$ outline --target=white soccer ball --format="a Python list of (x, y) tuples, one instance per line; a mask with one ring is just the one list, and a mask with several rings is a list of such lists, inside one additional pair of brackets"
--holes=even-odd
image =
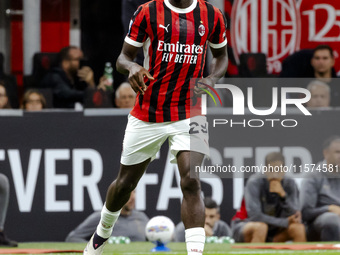
[(158, 241), (164, 244), (165, 244), (171, 241), (173, 237), (174, 231), (175, 226), (171, 219), (165, 216), (156, 216), (149, 220), (149, 221), (146, 226), (145, 232), (147, 237), (149, 241), (154, 242)]

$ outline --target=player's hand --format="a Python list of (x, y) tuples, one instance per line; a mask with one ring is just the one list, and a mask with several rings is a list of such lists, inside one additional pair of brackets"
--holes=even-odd
[(328, 211), (336, 214), (340, 216), (340, 207), (336, 205), (331, 205), (328, 207)]
[(102, 89), (100, 90), (106, 91), (107, 89), (106, 83), (107, 77), (103, 75), (104, 76), (100, 77), (98, 87), (97, 85), (97, 89)]
[(146, 69), (141, 66), (137, 64), (133, 64), (129, 70), (129, 75), (128, 79), (130, 84), (132, 88), (136, 93), (140, 92), (143, 96), (147, 88), (144, 82), (144, 77), (146, 77), (150, 80), (154, 80), (154, 79), (151, 75)]
[(204, 228), (206, 236), (213, 236), (213, 230), (211, 226), (207, 224), (205, 224)]
[(294, 214), (288, 217), (288, 221), (289, 225), (292, 224), (297, 223), (301, 223), (301, 214), (299, 211)]
[(301, 223), (302, 221), (302, 216), (300, 211), (298, 211), (294, 214), (296, 215), (295, 219), (297, 223)]
[(197, 86), (195, 86), (194, 91), (195, 95), (199, 97), (203, 94), (205, 94), (205, 91), (201, 89), (209, 89), (204, 85), (208, 85), (213, 87), (214, 85), (214, 81), (213, 79), (209, 77), (206, 77), (201, 79), (197, 82)]
[(80, 80), (86, 82), (89, 86), (94, 87), (95, 87), (94, 77), (94, 73), (92, 69), (91, 68), (87, 66), (83, 66), (82, 68), (78, 70), (77, 74)]
[(269, 192), (273, 193), (277, 193), (280, 197), (285, 197), (286, 193), (283, 188), (281, 184), (280, 180), (275, 179), (271, 179), (269, 183)]

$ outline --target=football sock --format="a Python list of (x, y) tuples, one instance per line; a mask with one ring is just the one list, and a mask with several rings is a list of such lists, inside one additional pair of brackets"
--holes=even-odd
[(187, 229), (185, 231), (185, 236), (186, 244), (188, 255), (200, 255), (203, 253), (205, 241), (205, 232), (204, 228), (200, 227), (195, 227), (197, 228), (193, 228)]
[(108, 238), (104, 238), (100, 237), (96, 232), (93, 237), (93, 241), (92, 246), (93, 244), (93, 249), (95, 250), (101, 246), (107, 239)]
[(96, 231), (99, 236), (106, 239), (110, 237), (113, 230), (113, 227), (118, 218), (120, 214), (120, 210), (116, 212), (112, 212), (110, 211), (106, 208), (106, 204), (104, 204), (104, 205), (101, 212), (101, 218), (99, 223), (97, 227), (97, 231)]

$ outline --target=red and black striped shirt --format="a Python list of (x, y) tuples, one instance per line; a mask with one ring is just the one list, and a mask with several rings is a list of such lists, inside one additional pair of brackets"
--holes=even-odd
[(162, 122), (182, 120), (190, 117), (190, 106), (193, 96), (193, 91), (189, 86), (191, 78), (201, 78), (203, 75), (208, 42), (211, 48), (219, 48), (223, 47), (227, 44), (226, 35), (226, 21), (224, 16), (220, 10), (203, 0), (194, 0), (190, 7), (183, 9), (177, 8), (170, 4), (168, 0), (154, 0), (139, 6), (131, 20), (128, 33), (125, 39), (126, 42), (136, 47), (144, 47), (144, 66), (156, 80), (145, 82), (148, 87), (144, 95), (138, 94), (135, 105), (130, 114), (141, 120), (149, 122)]

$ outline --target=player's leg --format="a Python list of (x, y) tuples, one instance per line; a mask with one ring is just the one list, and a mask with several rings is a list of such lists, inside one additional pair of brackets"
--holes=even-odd
[(292, 223), (294, 224), (290, 224), (287, 230), (289, 237), (289, 239), (293, 241), (294, 242), (306, 242), (306, 230), (304, 224), (300, 223)]
[(162, 144), (166, 139), (166, 127), (160, 124), (143, 122), (134, 117), (129, 116), (123, 143), (123, 150), (121, 158), (121, 166), (117, 178), (109, 187), (107, 192), (106, 201), (101, 212), (101, 218), (95, 233), (84, 250), (84, 254), (91, 254), (100, 255), (107, 240), (112, 233), (113, 227), (119, 216), (121, 209), (129, 199), (131, 193), (135, 188), (150, 161), (155, 158), (156, 153), (160, 148)]
[(131, 192), (135, 189), (140, 179), (144, 173), (150, 161), (150, 159), (138, 164), (126, 166), (121, 164), (120, 169), (118, 176), (115, 181), (111, 183), (108, 189), (106, 197), (106, 201), (102, 209), (101, 214), (101, 218), (96, 230), (96, 231), (91, 238), (84, 251), (84, 254), (89, 255), (99, 255), (103, 253), (103, 249), (105, 245), (113, 230), (114, 225), (118, 218), (120, 214), (121, 208), (126, 204), (130, 197)]
[(131, 192), (135, 189), (140, 179), (144, 173), (146, 168), (150, 161), (150, 159), (138, 164), (126, 166), (121, 164), (119, 173), (115, 181), (111, 183), (107, 191), (106, 202), (103, 208), (100, 223), (97, 228), (97, 234), (102, 237), (106, 238), (110, 237), (115, 223), (119, 216), (121, 208), (126, 204), (130, 197)]
[(181, 179), (181, 187), (183, 194), (183, 198), (181, 210), (181, 216), (186, 229), (185, 232), (186, 241), (187, 245), (188, 255), (202, 254), (204, 249), (205, 237), (204, 225), (205, 219), (205, 210), (203, 200), (201, 196), (201, 188), (200, 181), (198, 176), (192, 177), (190, 175), (190, 165), (201, 165), (204, 155), (200, 153), (196, 152), (184, 151), (180, 151), (177, 155), (177, 161), (180, 173)]
[(196, 165), (201, 165), (204, 155), (196, 152), (182, 151), (178, 153), (177, 160), (181, 178), (181, 187), (183, 194), (183, 198), (181, 210), (181, 216), (186, 229), (196, 227), (204, 227), (205, 217), (205, 210), (203, 200), (201, 196), (201, 190), (200, 181), (197, 175), (196, 177), (190, 177), (190, 163), (194, 163)]
[(168, 128), (169, 134), (169, 145), (172, 157), (171, 162), (173, 163), (177, 162), (179, 168), (181, 179), (181, 187), (183, 194), (183, 198), (181, 210), (182, 219), (185, 226), (185, 237), (188, 253), (190, 255), (202, 254), (204, 248), (205, 238), (204, 224), (205, 218), (205, 210), (203, 201), (201, 195), (201, 188), (198, 175), (191, 177), (190, 174), (190, 167), (200, 166), (205, 155), (209, 156), (208, 133), (208, 127), (206, 119), (204, 116), (197, 116), (195, 117), (175, 122)]
[(0, 174), (0, 245), (3, 246), (9, 246), (14, 247), (18, 246), (17, 242), (12, 240), (8, 239), (4, 233), (4, 226), (8, 207), (9, 199), (9, 188), (10, 190), (9, 181), (6, 175)]
[(285, 242), (291, 240), (291, 239), (288, 232), (288, 228), (286, 229), (284, 229), (280, 231), (276, 234), (275, 235), (272, 239), (272, 242), (277, 243)]
[(336, 214), (331, 212), (327, 212), (318, 216), (311, 225), (320, 238), (320, 241), (339, 241), (340, 239), (340, 219), (339, 215)]
[(131, 192), (135, 189), (140, 179), (144, 173), (151, 159), (149, 159), (141, 163), (134, 165), (127, 166), (121, 164), (119, 173), (117, 179), (111, 183), (108, 189), (106, 196), (106, 206), (108, 210), (113, 211), (117, 211), (121, 209), (126, 203), (129, 200)]
[(292, 223), (285, 229), (276, 234), (273, 239), (273, 242), (284, 242), (288, 241), (299, 242), (306, 242), (306, 233), (305, 226), (301, 223)]
[(260, 222), (249, 222), (245, 224), (242, 229), (243, 238), (244, 242), (259, 243), (264, 243), (266, 239), (268, 231), (268, 226), (266, 223)]
[(5, 175), (1, 174), (0, 175), (0, 231), (2, 232), (4, 228), (5, 221), (8, 207), (9, 197), (9, 183), (8, 179)]

